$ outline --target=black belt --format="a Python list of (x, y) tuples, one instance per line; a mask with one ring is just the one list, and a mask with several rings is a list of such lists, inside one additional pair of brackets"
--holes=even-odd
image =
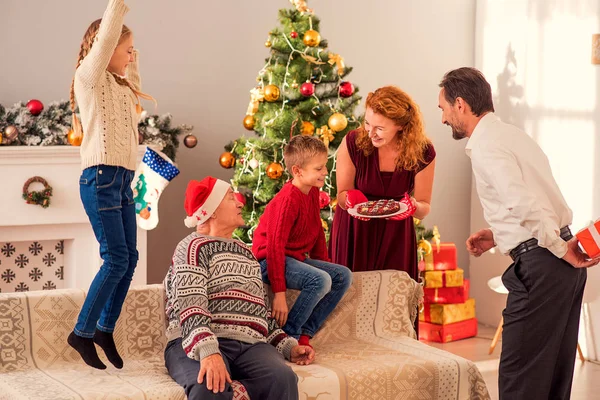
[[(537, 239), (533, 238), (521, 243), (510, 251), (509, 254), (513, 261), (519, 256), (527, 252), (535, 249), (539, 247)], [(560, 237), (565, 241), (569, 241), (573, 236), (568, 225), (560, 229)]]

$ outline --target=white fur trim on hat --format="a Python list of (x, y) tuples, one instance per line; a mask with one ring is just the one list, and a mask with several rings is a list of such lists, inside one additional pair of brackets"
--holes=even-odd
[(192, 216), (187, 216), (184, 221), (185, 225), (189, 228), (193, 228), (206, 222), (213, 214), (224, 198), (230, 188), (230, 184), (217, 178), (215, 184), (210, 194), (202, 206), (197, 209)]

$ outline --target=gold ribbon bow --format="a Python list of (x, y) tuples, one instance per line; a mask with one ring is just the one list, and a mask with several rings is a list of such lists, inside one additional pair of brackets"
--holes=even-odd
[(344, 71), (345, 66), (343, 56), (342, 58), (339, 54), (335, 54), (329, 53), (329, 59), (328, 63), (331, 65), (337, 64), (337, 69), (338, 75), (342, 75)]
[(307, 61), (307, 62), (319, 65), (325, 64), (325, 62), (320, 61), (316, 58), (312, 56), (308, 55), (304, 53), (300, 53), (301, 57)]
[(437, 226), (434, 225), (433, 230), (433, 240), (436, 245), (436, 249), (439, 254), (440, 248), (440, 244), (441, 242), (440, 237), (441, 239), (440, 234)]
[(313, 14), (313, 10), (307, 7), (307, 4), (305, 0), (290, 0), (290, 3), (294, 5), (298, 11), (302, 13), (305, 12)]
[(323, 125), (322, 127), (317, 129), (316, 132), (317, 136), (320, 136), (326, 147), (328, 148), (331, 141), (333, 141), (335, 137), (333, 131), (327, 125)]
[(261, 87), (256, 87), (250, 90), (251, 98), (247, 111), (247, 115), (253, 115), (258, 111), (259, 103), (260, 102), (264, 100), (264, 89)]

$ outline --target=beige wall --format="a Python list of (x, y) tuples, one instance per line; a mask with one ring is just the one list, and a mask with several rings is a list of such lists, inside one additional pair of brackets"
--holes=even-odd
[[(476, 65), (483, 70), (492, 85), (497, 113), (501, 118), (522, 128), (539, 143), (549, 158), (555, 178), (573, 212), (572, 230), (577, 231), (586, 225), (589, 220), (600, 218), (600, 66), (590, 64), (592, 34), (600, 32), (600, 2), (596, 0), (572, 0), (567, 2), (560, 0), (485, 0), (477, 3), (476, 34)], [(506, 297), (493, 293), (486, 286), (487, 279), (502, 273), (511, 262), (509, 258), (499, 255), (486, 255), (470, 261), (473, 293), (477, 301), (477, 313), (481, 322), (497, 325)], [(600, 360), (600, 267), (589, 269), (584, 301), (584, 308), (579, 340), (586, 357)], [(472, 202), (471, 227), (474, 231), (486, 226), (475, 191), (473, 191)], [(505, 29), (510, 22), (511, 30)]]
[[(243, 1), (239, 0), (197, 1), (193, 0), (161, 1), (155, 0), (127, 0), (131, 10), (125, 21), (134, 32), (141, 55), (141, 71), (145, 90), (159, 100), (158, 113), (172, 112), (176, 123), (193, 123), (200, 144), (193, 150), (182, 147), (177, 155), (182, 174), (167, 188), (160, 201), (160, 224), (149, 236), (148, 278), (150, 282), (160, 282), (170, 261), (174, 246), (189, 231), (184, 227), (183, 194), (188, 180), (209, 174), (228, 179), (232, 173), (219, 167), (217, 159), (225, 144), (245, 132), (241, 124), (249, 98), (248, 93), (268, 53), (263, 44), (270, 29), (277, 26), (277, 10), (289, 6), (288, 0)], [(443, 240), (459, 242), (460, 265), (466, 269), (468, 260), (463, 244), (469, 232), (471, 181), (469, 160), (463, 153), (464, 143), (453, 142), (449, 130), (441, 125), (437, 104), (438, 82), (446, 70), (474, 63), (474, 36), (475, 0), (443, 1), (380, 0), (373, 2), (354, 0), (313, 0), (308, 3), (322, 20), (321, 32), (333, 51), (340, 53), (355, 70), (348, 78), (362, 89), (363, 94), (382, 85), (396, 84), (408, 91), (422, 107), (428, 132), (438, 151), (436, 177), (431, 215), (426, 220), (427, 225), (439, 224)], [(89, 22), (101, 16), (106, 3), (102, 0), (23, 1), (19, 0), (1, 0), (0, 5), (0, 30), (2, 62), (0, 69), (0, 101), (3, 105), (36, 97), (45, 102), (68, 98), (68, 90), (81, 37)]]

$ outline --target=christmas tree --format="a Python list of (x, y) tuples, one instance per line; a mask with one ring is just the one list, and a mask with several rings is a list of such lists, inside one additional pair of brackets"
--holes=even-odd
[(335, 168), (336, 150), (345, 135), (361, 123), (353, 113), (361, 98), (358, 94), (358, 88), (346, 79), (352, 68), (345, 66), (343, 57), (329, 50), (327, 43), (319, 33), (320, 21), (303, 0), (289, 0), (295, 7), (278, 11), (280, 26), (269, 32), (265, 45), (269, 50), (269, 56), (257, 77), (257, 83), (250, 91), (250, 102), (242, 125), (256, 134), (250, 137), (243, 136), (224, 147), (226, 152), (221, 155), (220, 164), (225, 168), (235, 168), (232, 184), (243, 197), (245, 203), (243, 214), (247, 226), (236, 231), (235, 236), (247, 243), (251, 242), (253, 232), (267, 204), (289, 178), (283, 166), (283, 149), (293, 135), (317, 135), (329, 149), (328, 176), (320, 198), (322, 207), (321, 213), (324, 229), (328, 233), (337, 201), (336, 196)]

